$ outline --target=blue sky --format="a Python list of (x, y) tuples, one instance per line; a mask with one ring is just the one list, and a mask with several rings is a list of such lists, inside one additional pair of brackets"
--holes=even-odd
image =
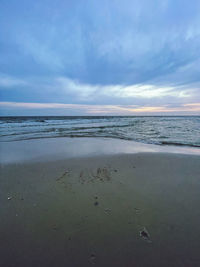
[(200, 0), (194, 0), (103, 0), (99, 1), (91, 0), (41, 0), (0, 0), (0, 115), (129, 115), (158, 114), (183, 115), (200, 114)]

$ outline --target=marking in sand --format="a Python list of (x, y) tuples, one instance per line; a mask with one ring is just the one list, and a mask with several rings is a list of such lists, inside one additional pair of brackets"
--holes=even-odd
[(97, 168), (95, 171), (86, 169), (81, 171), (79, 177), (79, 182), (82, 184), (93, 182), (98, 180), (102, 182), (106, 181), (110, 181), (111, 180), (111, 176), (110, 171), (107, 167), (102, 167), (104, 168)]
[(146, 228), (144, 227), (142, 231), (140, 231), (140, 236), (146, 241), (151, 243), (153, 241), (150, 240), (150, 236)]
[(64, 172), (61, 176), (56, 179), (56, 181), (62, 180), (65, 176), (70, 175), (70, 171), (68, 170)]
[(63, 184), (63, 185), (65, 188), (70, 187), (71, 189), (72, 183), (69, 182), (69, 178), (71, 177), (71, 172), (72, 171), (68, 170), (64, 172), (61, 176), (56, 179), (56, 181), (62, 184)]

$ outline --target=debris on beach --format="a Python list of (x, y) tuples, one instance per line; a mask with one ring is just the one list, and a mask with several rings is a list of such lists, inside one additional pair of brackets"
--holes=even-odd
[(142, 231), (140, 231), (140, 236), (145, 240), (149, 242), (151, 242), (149, 233), (148, 232), (146, 228), (144, 227)]
[(140, 209), (138, 208), (134, 208), (135, 212), (138, 213), (140, 212)]
[(111, 209), (107, 208), (103, 210), (107, 213), (110, 213), (111, 211)]
[(96, 206), (100, 205), (99, 204), (99, 202), (97, 201), (93, 204)]
[(90, 256), (90, 260), (92, 264), (95, 264), (96, 256), (95, 254), (91, 254)]

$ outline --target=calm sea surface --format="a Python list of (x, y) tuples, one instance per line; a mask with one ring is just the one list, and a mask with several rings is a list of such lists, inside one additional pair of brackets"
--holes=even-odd
[(200, 116), (163, 117), (102, 117), (62, 117), (0, 117), (0, 141), (10, 141), (57, 137), (105, 137), (123, 139), (152, 144), (169, 145), (182, 145), (200, 147)]

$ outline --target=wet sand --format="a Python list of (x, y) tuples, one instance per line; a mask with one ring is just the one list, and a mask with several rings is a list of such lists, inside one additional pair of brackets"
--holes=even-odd
[(160, 153), (139, 153), (137, 154), (125, 154), (53, 160), (38, 162), (19, 162), (1, 165), (0, 196), (0, 266), (60, 266), (160, 266), (200, 266), (200, 211), (199, 207), (200, 199), (200, 156)]

